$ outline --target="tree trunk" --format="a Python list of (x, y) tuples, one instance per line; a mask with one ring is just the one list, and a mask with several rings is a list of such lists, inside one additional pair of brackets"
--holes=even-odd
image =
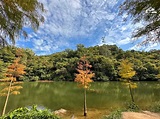
[(86, 98), (86, 88), (84, 88), (84, 116), (87, 116), (87, 111)]
[(130, 82), (129, 84), (129, 88), (132, 101), (133, 103), (134, 101), (134, 100), (131, 87)]
[(10, 83), (11, 84), (9, 84), (7, 96), (5, 102), (2, 113), (2, 116), (4, 116), (6, 109), (9, 97), (10, 93), (11, 86), (12, 84), (12, 79)]

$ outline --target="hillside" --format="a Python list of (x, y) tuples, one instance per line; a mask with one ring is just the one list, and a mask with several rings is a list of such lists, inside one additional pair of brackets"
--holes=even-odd
[[(73, 81), (75, 77), (77, 63), (80, 57), (84, 55), (86, 55), (89, 61), (92, 66), (92, 70), (95, 74), (94, 81), (115, 81), (119, 80), (118, 71), (118, 67), (122, 59), (127, 59), (132, 63), (134, 64), (134, 70), (136, 71), (136, 75), (134, 76), (132, 80), (141, 81), (157, 81), (158, 79), (157, 75), (160, 74), (160, 50), (154, 50), (147, 52), (130, 50), (132, 51), (124, 51), (120, 49), (115, 45), (106, 45), (90, 47), (87, 48), (83, 46), (85, 45), (79, 44), (76, 50), (67, 49), (64, 51), (44, 56), (36, 56), (34, 52), (32, 50), (13, 47), (6, 47), (0, 50), (0, 67), (1, 72), (4, 72), (5, 68), (17, 57), (21, 57), (21, 63), (22, 63), (27, 66), (26, 67), (25, 72), (26, 70), (26, 74), (18, 80), (31, 81), (41, 80), (64, 81)], [(0, 79), (4, 78), (3, 77), (2, 73), (0, 73)]]

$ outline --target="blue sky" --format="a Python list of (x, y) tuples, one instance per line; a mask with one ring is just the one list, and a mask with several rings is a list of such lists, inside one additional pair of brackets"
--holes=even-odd
[(159, 44), (151, 44), (145, 47), (141, 47), (137, 46), (137, 42), (133, 42), (133, 39), (131, 37), (132, 32), (138, 27), (142, 25), (142, 23), (132, 24), (131, 20), (125, 21), (123, 19), (128, 16), (125, 14), (121, 16), (118, 15), (119, 6), (123, 0), (38, 0), (43, 3), (47, 13), (44, 13), (45, 21), (40, 27), (38, 31), (34, 32), (29, 28), (24, 28), (28, 31), (29, 37), (26, 39), (20, 39), (16, 41), (16, 46), (26, 48), (30, 48), (38, 55), (44, 55), (62, 51), (66, 49), (76, 49), (76, 44), (84, 44), (86, 47), (98, 45), (102, 45), (102, 37), (104, 37), (105, 43), (111, 45), (115, 44), (124, 50), (129, 50), (133, 49), (137, 50), (141, 50), (160, 49)]

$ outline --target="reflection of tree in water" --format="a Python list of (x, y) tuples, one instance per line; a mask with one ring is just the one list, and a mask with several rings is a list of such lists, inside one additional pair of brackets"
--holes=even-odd
[[(82, 110), (83, 101), (84, 100), (80, 97), (83, 96), (83, 90), (77, 87), (77, 84), (72, 82), (27, 82), (23, 83), (23, 88), (21, 91), (21, 95), (13, 96), (10, 97), (10, 101), (8, 103), (9, 106), (7, 112), (10, 110), (20, 107), (26, 106), (30, 106), (34, 104), (46, 107), (52, 110), (56, 110), (62, 108), (69, 110), (74, 111)], [(93, 82), (90, 88), (95, 90), (100, 91), (100, 93), (96, 93), (92, 91), (88, 90), (87, 89), (88, 99), (87, 97), (88, 103), (88, 107), (93, 108), (99, 109), (112, 110), (124, 106), (125, 102), (128, 102), (129, 100), (128, 90), (119, 82)], [(158, 103), (160, 95), (159, 93), (160, 87), (159, 88), (159, 83), (155, 82), (137, 82), (138, 88), (134, 90), (134, 94), (136, 101), (140, 108), (145, 108), (150, 106), (154, 103)], [(3, 100), (3, 97), (0, 97), (0, 100), (2, 100)], [(15, 102), (11, 101), (13, 100), (17, 100)], [(1, 105), (1, 101), (0, 102), (0, 106)], [(1, 106), (0, 108), (2, 111)]]

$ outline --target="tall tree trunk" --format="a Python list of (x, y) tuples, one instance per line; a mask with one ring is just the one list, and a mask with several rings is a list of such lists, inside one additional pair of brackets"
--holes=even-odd
[(87, 116), (87, 111), (86, 98), (86, 88), (84, 88), (84, 116)]
[(134, 100), (131, 87), (130, 82), (129, 84), (129, 88), (132, 101), (133, 103), (134, 101)]
[(5, 102), (2, 113), (2, 116), (4, 116), (6, 109), (9, 97), (11, 88), (12, 83), (12, 79), (9, 85), (8, 90), (8, 91)]

